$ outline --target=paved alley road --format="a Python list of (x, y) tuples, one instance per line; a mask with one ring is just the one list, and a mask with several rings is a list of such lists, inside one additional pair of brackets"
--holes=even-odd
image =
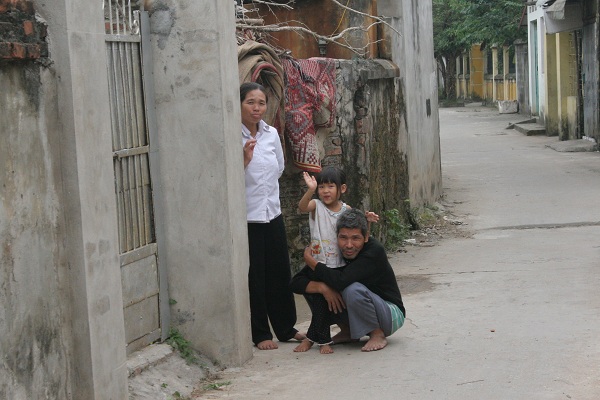
[(321, 355), (315, 350), (300, 354), (292, 353), (294, 343), (282, 343), (277, 351), (256, 351), (254, 359), (242, 368), (226, 370), (217, 382), (230, 381), (223, 391), (207, 391), (202, 398), (265, 399), (354, 399), (463, 400), (600, 399), (600, 153), (560, 153), (545, 147), (558, 138), (529, 137), (505, 128), (508, 122), (518, 122), (522, 116), (500, 114), (489, 108), (466, 107), (440, 110), (442, 162), (446, 211), (463, 222), (471, 237), (446, 238), (433, 247), (410, 247), (393, 257), (393, 265), (402, 285), (417, 278), (431, 284), (420, 286), (426, 290), (404, 294), (407, 313), (406, 325), (392, 336), (386, 349), (372, 353), (361, 353), (359, 345), (335, 346), (333, 355)]

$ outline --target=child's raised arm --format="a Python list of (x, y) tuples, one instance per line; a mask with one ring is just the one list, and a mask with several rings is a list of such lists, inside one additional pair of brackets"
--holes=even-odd
[(365, 211), (365, 216), (367, 220), (369, 223), (374, 222), (378, 222), (379, 220), (379, 215), (373, 212), (369, 211)]
[(312, 198), (317, 189), (317, 183), (315, 178), (307, 173), (308, 172), (303, 172), (303, 177), (305, 182), (307, 186), (307, 190), (299, 202), (298, 207), (301, 212), (310, 212), (314, 211), (316, 207), (316, 203)]
[(367, 220), (367, 231), (366, 240), (367, 242), (370, 235), (371, 225), (372, 222), (378, 222), (379, 220), (379, 215), (373, 212), (367, 211), (365, 211), (365, 215)]

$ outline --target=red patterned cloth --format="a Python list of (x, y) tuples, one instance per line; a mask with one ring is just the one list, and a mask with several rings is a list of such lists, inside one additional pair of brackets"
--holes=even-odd
[(316, 137), (316, 127), (331, 127), (335, 118), (335, 60), (326, 58), (312, 58), (304, 60), (297, 60), (289, 58), (283, 58), (282, 63), (285, 74), (285, 131), (291, 150), (293, 162), (300, 169), (311, 172), (321, 172), (320, 159)]

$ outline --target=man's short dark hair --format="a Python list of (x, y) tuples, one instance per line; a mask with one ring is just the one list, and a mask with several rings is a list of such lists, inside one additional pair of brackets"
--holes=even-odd
[(357, 209), (349, 209), (340, 215), (336, 224), (336, 233), (339, 233), (342, 228), (353, 229), (360, 229), (362, 235), (366, 237), (367, 231), (367, 221), (364, 213)]

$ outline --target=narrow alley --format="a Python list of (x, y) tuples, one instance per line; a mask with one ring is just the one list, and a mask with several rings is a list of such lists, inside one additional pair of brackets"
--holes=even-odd
[(461, 235), (445, 238), (433, 247), (407, 246), (407, 252), (393, 255), (392, 260), (402, 289), (408, 289), (408, 282), (420, 281), (419, 290), (403, 290), (407, 312), (406, 325), (391, 337), (387, 349), (373, 353), (361, 353), (359, 345), (335, 346), (333, 355), (319, 355), (317, 350), (293, 354), (294, 343), (282, 343), (278, 351), (255, 351), (254, 359), (242, 368), (225, 370), (215, 382), (226, 382), (222, 389), (205, 391), (201, 398), (268, 399), (330, 398), (427, 399), (463, 400), (468, 399), (600, 399), (600, 290), (600, 243), (600, 209), (597, 205), (599, 191), (600, 157), (599, 152), (581, 153), (556, 152), (545, 145), (558, 141), (556, 137), (526, 136), (514, 130), (505, 129), (509, 122), (519, 122), (520, 115), (500, 115), (494, 108), (471, 107), (440, 109), (444, 197), (442, 203), (447, 213), (461, 222)]

